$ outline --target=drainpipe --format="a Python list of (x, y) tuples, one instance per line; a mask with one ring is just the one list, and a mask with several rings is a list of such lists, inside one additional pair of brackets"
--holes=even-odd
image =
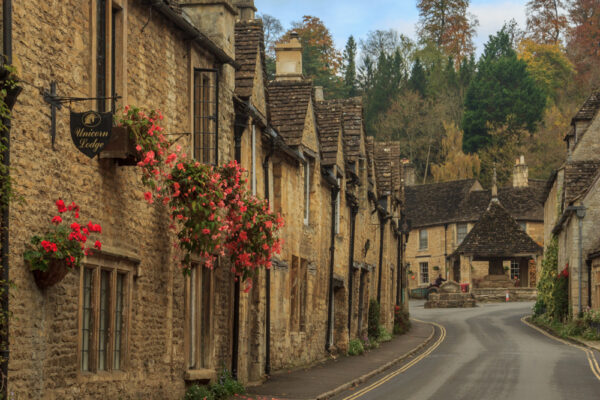
[(396, 301), (396, 305), (400, 305), (402, 286), (401, 288), (402, 282), (402, 240), (403, 234), (399, 231), (397, 237), (398, 242), (397, 247), (397, 286)]
[(356, 216), (358, 212), (358, 206), (354, 205), (350, 205), (350, 231), (349, 256), (348, 279), (348, 330), (349, 338), (351, 335), (352, 305), (353, 301), (353, 274), (354, 254), (355, 236)]
[(365, 273), (362, 268), (361, 270), (360, 268), (359, 279), (359, 289), (358, 310), (358, 335), (360, 336), (362, 329), (363, 306), (364, 289), (363, 276)]
[(331, 222), (330, 239), (331, 243), (330, 248), (330, 258), (328, 298), (328, 319), (327, 326), (326, 349), (328, 352), (333, 345), (333, 323), (334, 301), (334, 290), (333, 283), (335, 256), (335, 212), (337, 201), (337, 194), (340, 189), (334, 176), (329, 172), (327, 176), (334, 181), (331, 184)]
[(383, 260), (384, 237), (385, 231), (385, 227), (386, 219), (380, 212), (379, 216), (380, 224), (380, 240), (379, 257), (379, 261), (378, 270), (379, 268), (378, 278), (377, 301), (381, 306), (381, 288), (382, 282)]
[[(238, 375), (239, 340), (239, 319), (240, 297), (240, 280), (237, 276), (234, 285), (234, 308), (232, 340), (232, 358), (231, 371), (233, 379), (237, 379)], [(242, 135), (247, 125), (248, 118), (247, 115), (237, 114), (235, 119), (234, 134), (234, 157), (239, 165), (241, 162), (241, 143)]]
[[(271, 371), (270, 348), (271, 307), (271, 268), (266, 269), (266, 303), (265, 322), (266, 326), (265, 333), (265, 374), (269, 376)], [(263, 162), (263, 167), (265, 199), (269, 202), (270, 195), (269, 178), (269, 161), (274, 151), (274, 146), (271, 141), (271, 148), (269, 152), (266, 156)]]
[(579, 206), (576, 210), (578, 220), (579, 240), (579, 266), (578, 281), (579, 287), (578, 289), (579, 315), (581, 315), (583, 311), (582, 304), (582, 291), (583, 257), (583, 248), (582, 237), (583, 219), (586, 214), (586, 210), (584, 206)]
[[(1, 353), (3, 361), (1, 365), (2, 379), (2, 398), (7, 400), (8, 396), (7, 383), (8, 385), (8, 379), (9, 341), (9, 320), (8, 316), (9, 310), (9, 215), (10, 217), (8, 201), (2, 209), (1, 231), (2, 235), (1, 257), (2, 267), (2, 278), (4, 281), (4, 288), (1, 300), (2, 306), (2, 310), (5, 314), (5, 323), (4, 327), (5, 331), (1, 338)], [(3, 0), (3, 49), (4, 55), (8, 64), (12, 64), (12, 0)], [(5, 129), (2, 133), (6, 148), (4, 154), (3, 162), (6, 168), (6, 174), (9, 175), (10, 159), (10, 139), (11, 121), (8, 119), (4, 121)]]

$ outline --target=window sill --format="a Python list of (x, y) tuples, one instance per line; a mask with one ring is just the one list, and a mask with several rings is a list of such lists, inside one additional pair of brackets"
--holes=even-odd
[(207, 383), (215, 382), (217, 379), (217, 375), (216, 370), (210, 369), (195, 369), (193, 370), (186, 370), (184, 377), (184, 381), (199, 381)]
[(77, 378), (78, 382), (83, 382), (87, 383), (92, 382), (106, 382), (125, 381), (130, 379), (129, 374), (124, 371), (110, 371), (88, 372), (80, 371)]

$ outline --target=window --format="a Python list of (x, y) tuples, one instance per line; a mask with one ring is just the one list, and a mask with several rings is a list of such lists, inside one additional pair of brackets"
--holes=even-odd
[(468, 225), (465, 223), (461, 223), (457, 224), (457, 244), (458, 244), (462, 243), (468, 232)]
[(292, 256), (292, 260), (290, 278), (290, 327), (292, 331), (304, 331), (306, 326), (306, 315), (307, 293), (307, 260), (301, 259), (295, 256)]
[(194, 266), (191, 271), (190, 275), (186, 278), (186, 325), (187, 361), (187, 369), (197, 369), (208, 368), (210, 363), (211, 315), (210, 316), (212, 293), (213, 288), (212, 281), (212, 270), (204, 267)]
[(110, 109), (114, 112), (117, 106), (115, 96), (117, 96), (119, 91), (123, 91), (124, 80), (123, 77), (123, 55), (122, 46), (124, 31), (123, 11), (113, 0), (96, 0), (96, 97), (100, 98), (107, 97), (113, 97), (113, 99), (109, 102), (103, 99), (97, 99), (97, 105), (98, 111), (103, 112), (107, 111), (107, 104), (110, 104)]
[(426, 230), (420, 230), (419, 233), (419, 249), (422, 250), (426, 250), (428, 247), (428, 231)]
[(307, 225), (309, 224), (310, 210), (310, 164), (308, 161), (305, 163), (304, 174), (304, 224)]
[(428, 262), (421, 262), (419, 263), (420, 269), (421, 279), (421, 283), (429, 283), (429, 277)]
[(335, 234), (339, 234), (340, 232), (340, 211), (341, 191), (341, 178), (338, 177), (337, 180), (338, 187), (340, 188), (337, 193), (336, 203), (335, 210)]
[(218, 76), (216, 70), (198, 69), (194, 69), (194, 76), (193, 115), (194, 118), (193, 125), (193, 150), (194, 158), (203, 163), (215, 165), (218, 161)]
[(527, 223), (525, 222), (519, 222), (519, 226), (520, 226), (522, 230), (526, 232), (527, 228)]
[(256, 167), (256, 127), (253, 123), (251, 133), (251, 187), (252, 195), (256, 195), (257, 191)]
[(512, 279), (520, 279), (520, 264), (518, 260), (511, 260), (510, 273), (511, 280)]
[(128, 297), (131, 273), (116, 267), (85, 265), (81, 270), (80, 347), (80, 363), (81, 371), (89, 372), (121, 370), (124, 363), (127, 343), (126, 339), (129, 304)]

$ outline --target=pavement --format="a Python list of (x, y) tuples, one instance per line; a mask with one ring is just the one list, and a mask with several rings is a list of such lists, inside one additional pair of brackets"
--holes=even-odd
[(389, 342), (381, 344), (379, 348), (371, 350), (359, 356), (341, 356), (336, 359), (331, 359), (313, 367), (289, 372), (285, 371), (273, 374), (269, 380), (262, 385), (248, 388), (249, 396), (258, 398), (299, 399), (323, 399), (331, 397), (355, 386), (407, 359), (421, 350), (434, 339), (434, 328), (431, 324), (413, 321), (411, 330), (404, 335), (396, 336)]
[(446, 335), (440, 345), (424, 357), (416, 357), (419, 361), (402, 363), (381, 374), (374, 376), (352, 390), (337, 394), (333, 399), (356, 400), (370, 400), (426, 399), (439, 400), (472, 399), (499, 400), (572, 399), (583, 400), (600, 399), (600, 376), (596, 360), (600, 359), (600, 353), (564, 342), (558, 341), (522, 322), (523, 317), (530, 314), (533, 303), (516, 303), (484, 304), (472, 309), (424, 309), (422, 303), (410, 302), (411, 316), (426, 321), (435, 321), (444, 327)]

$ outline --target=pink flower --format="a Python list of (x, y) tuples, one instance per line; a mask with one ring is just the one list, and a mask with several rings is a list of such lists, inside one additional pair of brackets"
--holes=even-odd
[(206, 228), (205, 228), (202, 230), (203, 234), (207, 235), (211, 233), (210, 229)]
[(141, 145), (137, 144), (139, 145), (136, 145), (136, 149), (138, 152), (142, 151), (142, 149)]
[(145, 192), (144, 195), (145, 200), (150, 204), (152, 204), (153, 203), (152, 194), (149, 190), (148, 192)]

